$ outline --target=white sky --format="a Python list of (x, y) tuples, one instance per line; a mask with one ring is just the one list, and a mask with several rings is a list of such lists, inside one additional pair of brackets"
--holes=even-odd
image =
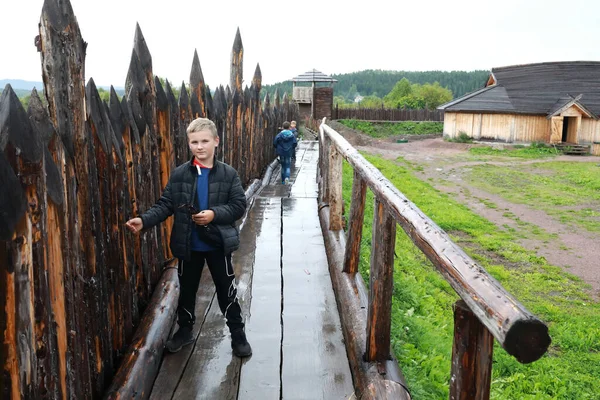
[[(444, 0), (399, 1), (389, 0), (350, 1), (300, 0), (293, 1), (163, 0), (71, 0), (84, 39), (87, 43), (86, 78), (93, 77), (97, 85), (124, 86), (132, 49), (136, 21), (140, 25), (153, 58), (153, 73), (167, 78), (177, 86), (189, 78), (194, 49), (197, 49), (205, 79), (211, 88), (228, 83), (230, 54), (237, 26), (240, 30), (244, 47), (244, 80), (250, 81), (259, 61), (265, 84), (287, 80), (314, 67), (328, 74), (351, 72), (366, 69), (410, 70), (470, 70), (533, 62), (573, 60), (600, 60), (600, 1), (594, 0), (520, 0), (487, 1), (483, 0)], [(41, 81), (40, 58), (33, 44), (44, 0), (0, 0), (0, 79), (20, 79)]]

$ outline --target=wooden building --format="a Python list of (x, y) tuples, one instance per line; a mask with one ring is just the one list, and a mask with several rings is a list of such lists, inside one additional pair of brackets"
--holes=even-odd
[[(600, 122), (597, 117), (600, 113), (600, 62), (583, 61), (553, 62), (510, 66), (492, 69), (489, 77), (483, 88), (438, 107), (445, 112), (444, 123), (444, 135), (453, 139), (463, 132), (477, 140), (488, 140), (517, 143), (543, 142), (557, 144), (561, 143), (589, 145), (600, 141)], [(600, 143), (593, 146), (600, 147)]]
[(292, 79), (293, 85), (293, 100), (299, 105), (299, 113), (302, 118), (309, 117), (316, 119), (321, 119), (324, 117), (331, 118), (333, 106), (333, 85), (337, 80), (315, 69), (313, 69), (298, 76)]

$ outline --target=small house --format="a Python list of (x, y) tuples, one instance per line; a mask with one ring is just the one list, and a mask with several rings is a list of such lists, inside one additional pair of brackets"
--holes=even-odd
[(333, 85), (337, 80), (315, 69), (313, 69), (292, 79), (293, 85), (293, 99), (299, 105), (299, 113), (301, 117), (311, 117), (315, 119), (321, 119), (324, 117), (331, 118), (333, 106)]
[(544, 142), (553, 144), (594, 145), (594, 153), (600, 149), (600, 62), (583, 61), (551, 62), (493, 68), (483, 88), (438, 107), (444, 111), (444, 136), (454, 138), (463, 133), (477, 140), (487, 140), (518, 143)]

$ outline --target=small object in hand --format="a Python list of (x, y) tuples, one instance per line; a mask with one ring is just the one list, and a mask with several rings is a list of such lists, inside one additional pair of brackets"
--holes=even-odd
[(194, 215), (200, 213), (200, 210), (199, 210), (191, 204), (183, 204), (178, 207), (180, 208), (184, 208), (192, 215)]

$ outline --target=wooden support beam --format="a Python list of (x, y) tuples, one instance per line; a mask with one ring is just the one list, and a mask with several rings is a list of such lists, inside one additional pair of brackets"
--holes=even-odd
[(360, 246), (362, 238), (362, 233), (364, 221), (364, 215), (367, 184), (355, 170), (352, 191), (352, 197), (348, 224), (347, 243), (345, 254), (343, 272), (351, 274), (358, 272), (358, 267), (360, 259)]
[(174, 320), (180, 289), (177, 275), (176, 262), (164, 270), (133, 339), (110, 386), (103, 397), (107, 400), (115, 399), (148, 398), (159, 368), (165, 344), (167, 340)]
[(494, 339), (488, 330), (471, 311), (463, 300), (458, 300), (454, 306), (454, 335), (450, 384), (450, 400), (489, 400), (492, 372), (493, 350)]
[(330, 209), (330, 229), (335, 230), (339, 230), (343, 229), (343, 221), (342, 217), (343, 211), (342, 177), (342, 163), (343, 159), (341, 155), (337, 150), (333, 144), (331, 144), (329, 150), (328, 179), (328, 201)]
[(427, 257), (499, 342), (507, 352), (523, 363), (534, 362), (545, 353), (551, 341), (547, 326), (532, 314), (497, 282), (493, 277), (466, 254), (461, 248), (451, 241), (448, 235), (410, 201), (386, 178), (338, 133), (326, 124), (322, 124), (325, 133), (334, 143), (343, 156), (364, 179), (379, 201), (385, 205), (413, 242)]
[(331, 231), (328, 225), (330, 220), (328, 207), (321, 207), (319, 213), (321, 227), (327, 251), (327, 255), (332, 282), (336, 295), (336, 300), (340, 314), (344, 339), (357, 397), (359, 399), (388, 399), (407, 400), (411, 398), (404, 379), (396, 361), (393, 357), (377, 363), (365, 362), (364, 357), (364, 351), (366, 347), (367, 307), (368, 297), (367, 290), (360, 274), (349, 275), (342, 272), (343, 262), (343, 256), (346, 246), (343, 231)]
[(365, 355), (368, 361), (384, 361), (390, 357), (391, 308), (393, 288), (394, 254), (396, 234), (396, 222), (382, 202), (375, 200), (372, 241), (370, 272), (370, 283), (367, 328), (367, 342)]

